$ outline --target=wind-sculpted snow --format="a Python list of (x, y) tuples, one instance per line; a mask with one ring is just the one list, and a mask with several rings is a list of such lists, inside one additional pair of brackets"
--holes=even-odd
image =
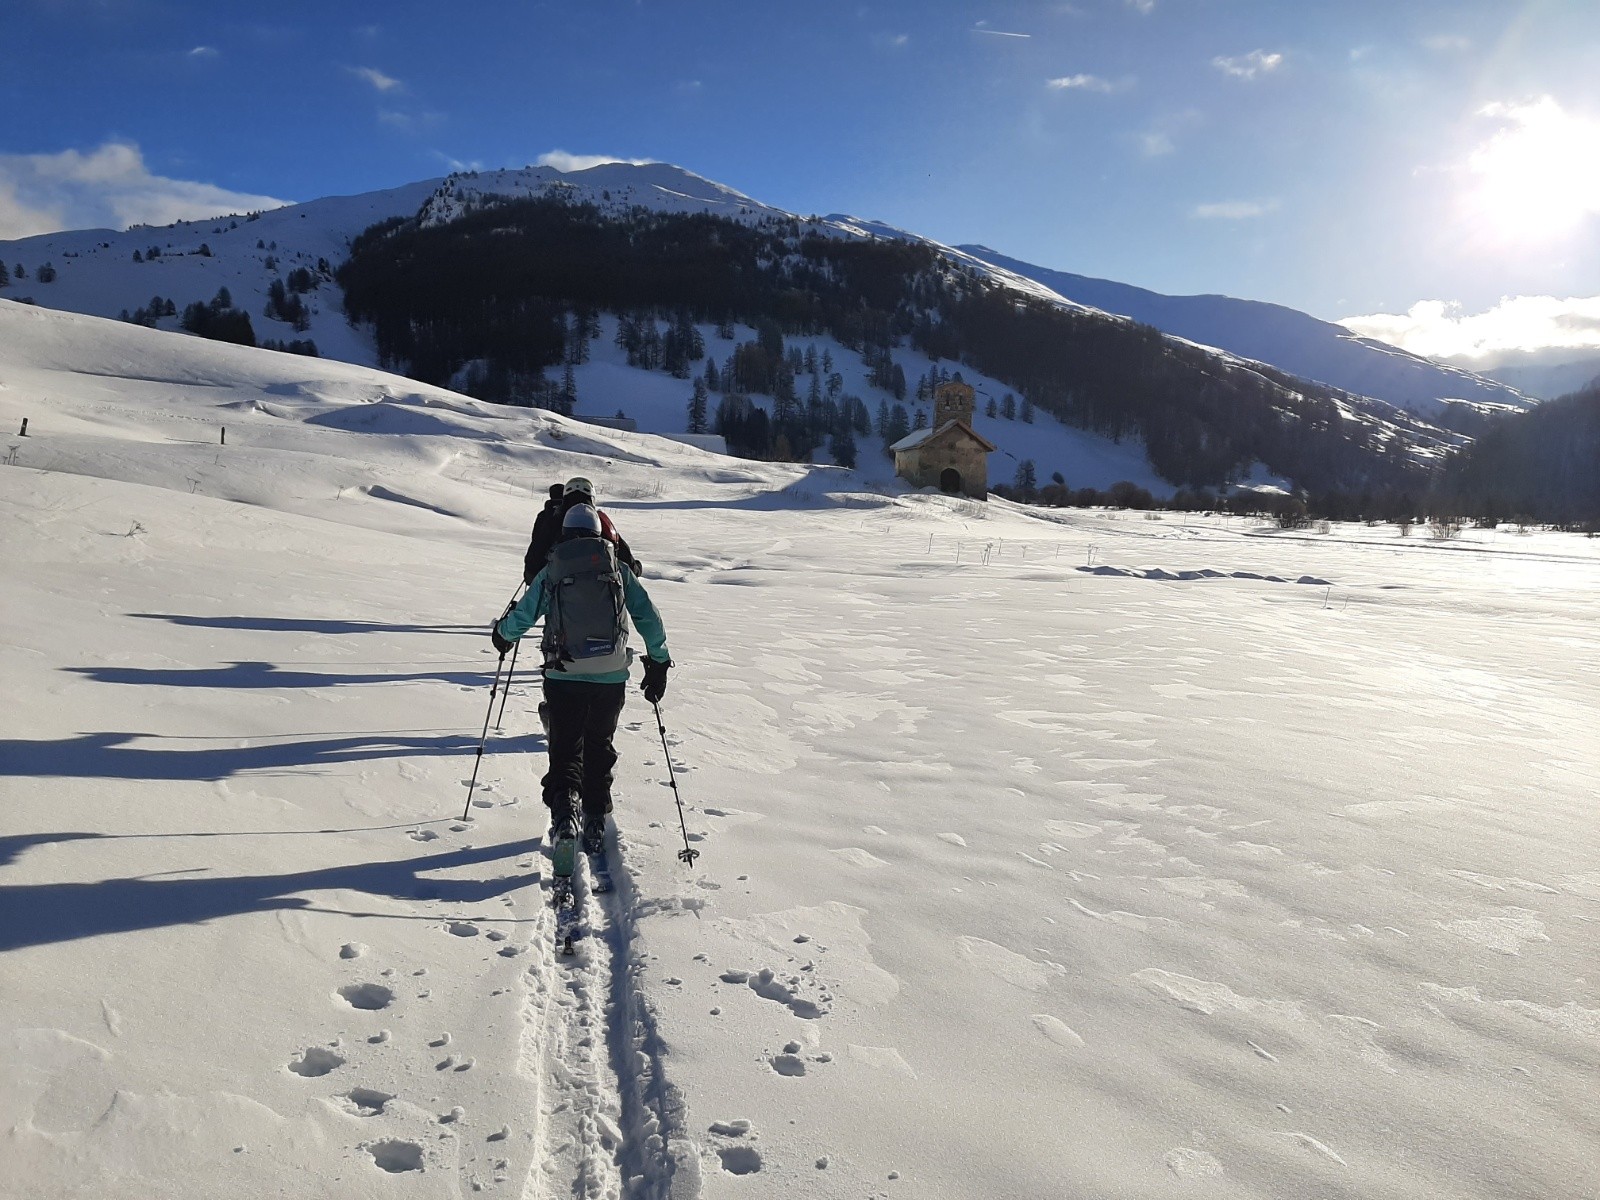
[(1330, 586), (1329, 581), (1308, 574), (1294, 579), (1276, 575), (1265, 575), (1248, 571), (1225, 571), (1209, 568), (1170, 571), (1160, 568), (1124, 568), (1103, 564), (1076, 567), (1077, 571), (1100, 576), (1116, 576), (1164, 581), (1188, 581), (1218, 579), (1254, 580), (1275, 583), (1291, 582), (1303, 585)]
[[(1470, 529), (1443, 543), (1385, 526), (1296, 530), (1225, 516), (1029, 508), (865, 488), (858, 472), (725, 459), (665, 440), (484, 405), (387, 376), (0, 304), (0, 422), (33, 418), (0, 473), (8, 726), (0, 738), (0, 1110), (6, 1114), (5, 1191), (26, 1195), (582, 1196), (634, 1200), (776, 1196), (1334, 1196), (1469, 1200), (1600, 1195), (1593, 1079), (1600, 1066), (1600, 1010), (1591, 985), (1600, 854), (1592, 813), (1600, 776), (1599, 542), (1550, 532)], [(528, 528), (548, 483), (583, 474), (645, 564), (676, 663), (659, 716), (630, 691), (617, 740), (614, 894), (584, 897), (589, 916), (571, 959), (553, 954), (534, 647), (524, 646), (509, 684), (483, 631), (519, 590)]]

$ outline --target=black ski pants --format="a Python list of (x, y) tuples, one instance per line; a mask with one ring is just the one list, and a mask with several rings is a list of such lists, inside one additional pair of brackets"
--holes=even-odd
[(542, 690), (547, 703), (549, 768), (542, 781), (544, 803), (554, 811), (567, 805), (574, 792), (580, 799), (585, 816), (611, 812), (611, 785), (618, 755), (612, 742), (625, 700), (626, 684), (551, 679), (546, 677)]

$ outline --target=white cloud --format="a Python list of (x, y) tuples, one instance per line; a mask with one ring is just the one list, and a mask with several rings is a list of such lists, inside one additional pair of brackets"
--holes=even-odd
[(881, 50), (896, 51), (904, 49), (910, 43), (910, 35), (903, 33), (894, 34), (886, 33), (872, 35), (870, 41), (874, 47)]
[(479, 171), (483, 169), (482, 161), (475, 160), (461, 160), (435, 149), (429, 152), (435, 157), (449, 167), (452, 172), (466, 172)]
[(1212, 64), (1228, 76), (1246, 80), (1252, 80), (1263, 74), (1269, 73), (1278, 69), (1284, 61), (1284, 55), (1279, 52), (1268, 52), (1258, 49), (1244, 55), (1231, 57), (1219, 56), (1213, 58)]
[(1261, 217), (1277, 209), (1277, 202), (1270, 200), (1265, 202), (1249, 201), (1229, 201), (1196, 205), (1191, 212), (1192, 217), (1199, 219), (1245, 220)]
[(0, 178), (0, 239), (8, 240), (52, 232), (68, 227), (63, 208), (58, 207), (43, 207), (23, 200), (18, 194), (16, 186), (8, 179)]
[(973, 32), (992, 36), (1022, 39), (1029, 39), (1033, 35), (1029, 33), (1005, 31), (987, 28), (985, 22), (980, 22), (974, 27)]
[(207, 59), (219, 57), (220, 53), (216, 48), (209, 46), (199, 45), (188, 51), (188, 57), (196, 59)]
[(537, 166), (548, 166), (562, 172), (580, 171), (598, 166), (615, 163), (639, 166), (647, 165), (658, 160), (649, 159), (635, 159), (606, 155), (575, 155), (560, 149), (556, 149), (539, 156), (535, 161)]
[(1141, 153), (1146, 157), (1151, 158), (1161, 157), (1173, 153), (1175, 149), (1175, 142), (1169, 133), (1159, 130), (1152, 130), (1140, 134), (1138, 138)]
[(370, 67), (349, 67), (345, 70), (369, 84), (382, 94), (402, 87), (401, 81)]
[(1081, 90), (1109, 94), (1123, 89), (1127, 84), (1120, 84), (1092, 74), (1081, 73), (1047, 80), (1047, 87), (1057, 90)]
[(1151, 13), (1155, 7), (1155, 0), (1125, 0), (1126, 5), (1142, 14), (1147, 15)]
[(1206, 124), (1206, 116), (1195, 108), (1162, 113), (1152, 120), (1143, 131), (1133, 133), (1132, 137), (1141, 155), (1148, 159), (1160, 158), (1174, 153), (1180, 136), (1192, 129)]
[(150, 173), (136, 144), (109, 142), (88, 153), (73, 150), (41, 155), (0, 155), (0, 237), (13, 238), (67, 229), (112, 227), (121, 229), (134, 224), (166, 225), (176, 221), (281, 207), (290, 201), (229, 191), (206, 183), (167, 178)]
[(1486, 312), (1467, 314), (1455, 301), (1421, 300), (1403, 314), (1373, 314), (1343, 318), (1338, 322), (1359, 335), (1373, 338), (1425, 356), (1478, 358), (1511, 350), (1569, 349), (1591, 351), (1600, 347), (1600, 297), (1560, 298), (1549, 296), (1506, 297)]

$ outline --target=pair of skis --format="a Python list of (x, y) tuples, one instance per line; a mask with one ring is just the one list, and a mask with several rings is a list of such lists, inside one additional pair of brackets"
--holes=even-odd
[(602, 895), (611, 892), (614, 886), (604, 847), (596, 853), (582, 855), (587, 861), (587, 888), (580, 890), (578, 867), (580, 844), (577, 836), (556, 839), (551, 845), (552, 877), (551, 903), (556, 915), (554, 941), (556, 951), (561, 957), (575, 954), (574, 942), (584, 935), (584, 900), (586, 896)]

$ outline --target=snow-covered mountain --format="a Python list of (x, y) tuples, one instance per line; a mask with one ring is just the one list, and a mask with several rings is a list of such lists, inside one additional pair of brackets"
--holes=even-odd
[[(1471, 528), (1449, 542), (1356, 523), (1298, 534), (1234, 517), (1027, 508), (882, 489), (836, 467), (733, 460), (669, 441), (475, 400), (366, 367), (269, 352), (0, 301), (0, 530), (6, 730), (0, 741), (0, 1194), (39, 1200), (601, 1198), (612, 1200), (1367, 1197), (1468, 1200), (1597, 1196), (1595, 931), (1599, 542), (1571, 535)], [(518, 585), (529, 526), (547, 482), (585, 474), (641, 558), (677, 664), (657, 722), (631, 691), (617, 741), (614, 895), (588, 897), (575, 955), (555, 954), (531, 646), (489, 723), (497, 663), (484, 631)], [(669, 777), (678, 783), (697, 860), (687, 868)]]
[[(159, 227), (135, 226), (123, 232), (103, 229), (60, 232), (0, 243), (0, 258), (14, 269), (13, 281), (0, 295), (11, 300), (26, 297), (44, 307), (110, 318), (145, 307), (157, 296), (173, 301), (179, 313), (188, 303), (211, 300), (221, 287), (228, 289), (236, 305), (251, 315), (259, 338), (313, 339), (324, 357), (375, 366), (370, 339), (350, 327), (341, 314), (336, 286), (322, 274), (317, 288), (306, 295), (311, 325), (304, 332), (262, 316), (271, 283), (299, 267), (315, 271), (320, 261), (334, 267), (347, 256), (350, 242), (370, 224), (400, 215), (412, 216), (445, 181), (433, 180), (355, 196), (325, 198), (254, 214), (240, 214)], [(54, 281), (40, 283), (37, 272), (46, 265), (55, 269)], [(176, 328), (176, 319), (168, 319), (160, 327)], [(21, 265), (27, 274), (16, 278), (15, 266)]]
[[(105, 317), (134, 312), (157, 296), (173, 301), (179, 313), (188, 303), (211, 300), (225, 286), (237, 307), (249, 313), (259, 339), (312, 339), (322, 356), (372, 366), (378, 365), (371, 338), (347, 324), (330, 271), (319, 275), (319, 286), (307, 295), (309, 327), (301, 331), (264, 316), (270, 285), (296, 268), (339, 267), (359, 233), (384, 220), (415, 217), (440, 225), (491, 202), (566, 194), (616, 213), (640, 207), (671, 213), (702, 212), (746, 220), (793, 216), (674, 165), (613, 163), (570, 172), (543, 167), (464, 173), (356, 196), (324, 198), (263, 212), (117, 231), (103, 229), (61, 232), (0, 242), (0, 261), (24, 268), (0, 297), (31, 300), (41, 306)], [(40, 267), (54, 268), (54, 280), (39, 282)], [(176, 328), (176, 318), (167, 318), (159, 328)]]
[(963, 245), (961, 251), (1040, 284), (1070, 300), (1147, 324), (1170, 334), (1272, 365), (1294, 375), (1386, 401), (1428, 418), (1439, 418), (1453, 405), (1462, 404), (1489, 410), (1524, 410), (1531, 400), (1509, 384), (1413, 354), (1285, 306), (1218, 295), (1169, 296), (1121, 283), (1072, 274), (1013, 259), (981, 245)]
[(1530, 396), (1548, 400), (1570, 394), (1600, 382), (1600, 355), (1567, 348), (1536, 351), (1504, 352), (1473, 360), (1463, 358), (1451, 360), (1458, 366), (1505, 383)]
[[(311, 340), (321, 355), (367, 366), (380, 365), (372, 337), (346, 320), (334, 273), (359, 233), (378, 222), (420, 217), (423, 225), (444, 225), (487, 206), (524, 197), (568, 195), (619, 215), (643, 209), (666, 213), (708, 213), (753, 223), (780, 221), (843, 240), (887, 236), (923, 242), (1021, 294), (1075, 312), (1117, 308), (1066, 294), (1036, 267), (952, 248), (876, 223), (843, 216), (798, 217), (672, 165), (615, 163), (568, 173), (547, 167), (466, 173), (354, 197), (329, 198), (272, 211), (124, 231), (76, 231), (0, 243), (0, 259), (23, 267), (5, 294), (54, 308), (111, 317), (164, 303), (169, 316), (153, 318), (157, 328), (174, 329), (185, 305), (212, 300), (224, 287), (235, 306), (250, 315), (258, 340)], [(1033, 425), (988, 418), (980, 432), (1001, 447), (991, 482), (1010, 482), (1017, 463), (1031, 459), (1041, 482), (1061, 473), (1071, 487), (1103, 487), (1125, 478), (1160, 493), (1169, 491), (1138, 449), (1069, 429), (1042, 411)], [(671, 404), (639, 401), (641, 395), (661, 396), (660, 379), (635, 371), (624, 381), (602, 355), (593, 368), (613, 372), (606, 389), (580, 385), (579, 415), (611, 416), (621, 407), (651, 432), (681, 430), (686, 389), (680, 387)], [(1378, 380), (1359, 374), (1336, 384), (1358, 394), (1340, 406), (1343, 418), (1429, 452), (1449, 440), (1394, 415), (1376, 384), (1425, 366), (1393, 350), (1398, 366)], [(1284, 346), (1257, 339), (1238, 349), (1208, 327), (1170, 332), (1190, 342), (1218, 348), (1218, 374), (1255, 370), (1255, 360), (1324, 380), (1306, 364), (1273, 358)], [(312, 280), (299, 328), (268, 315), (270, 290), (296, 270)], [(1514, 396), (1509, 390), (1457, 372), (1454, 390), (1473, 404)], [(894, 352), (909, 381), (921, 377), (934, 364), (915, 350)], [(1423, 382), (1400, 405), (1425, 409), (1440, 389)], [(1375, 344), (1347, 347), (1367, 367), (1386, 356)], [(996, 379), (968, 379), (991, 397), (1012, 390)], [(872, 407), (883, 397), (863, 383), (860, 392)], [(48, 265), (55, 278), (42, 282), (39, 271)]]

